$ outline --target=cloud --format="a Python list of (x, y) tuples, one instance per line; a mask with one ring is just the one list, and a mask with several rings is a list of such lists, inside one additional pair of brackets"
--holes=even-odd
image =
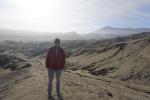
[(139, 17), (150, 18), (150, 13), (146, 12), (139, 11), (135, 11), (134, 14)]
[[(138, 9), (146, 5), (150, 5), (150, 0), (1, 0), (0, 3), (0, 28), (13, 28), (18, 29), (16, 28), (23, 29), (49, 31), (77, 31), (81, 33), (85, 33), (96, 29), (109, 24), (114, 25), (117, 23), (113, 23), (119, 19), (129, 18), (127, 17), (133, 18), (133, 17), (137, 19), (142, 17), (148, 17), (149, 19), (150, 15), (149, 12), (138, 11), (140, 10)], [(119, 26), (121, 22), (118, 21)]]

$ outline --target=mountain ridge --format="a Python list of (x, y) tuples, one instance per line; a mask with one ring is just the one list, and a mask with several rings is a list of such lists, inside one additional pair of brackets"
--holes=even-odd
[(40, 32), (36, 31), (20, 30), (3, 29), (0, 29), (0, 35), (1, 41), (9, 40), (20, 41), (48, 41), (52, 40), (56, 38), (60, 38), (62, 40), (82, 40), (97, 39), (95, 40), (104, 39), (118, 37), (122, 37), (127, 36), (132, 34), (136, 34), (144, 32), (150, 32), (150, 28), (121, 28), (108, 26), (104, 26), (106, 27), (103, 27), (99, 29), (89, 33), (85, 34), (80, 34), (74, 31), (70, 32), (64, 32), (66, 33), (60, 32)]
[(89, 39), (104, 39), (108, 38), (121, 37), (127, 36), (132, 34), (136, 34), (144, 32), (150, 32), (150, 28), (121, 28), (108, 26), (104, 26), (106, 27), (103, 27), (99, 29), (89, 33), (85, 35), (81, 35), (84, 37), (82, 38)]

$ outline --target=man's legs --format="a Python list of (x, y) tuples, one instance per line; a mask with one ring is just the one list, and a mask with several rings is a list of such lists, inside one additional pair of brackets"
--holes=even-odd
[(56, 89), (57, 95), (60, 95), (60, 80), (61, 74), (61, 70), (56, 70)]
[(48, 95), (51, 96), (52, 89), (52, 85), (54, 73), (54, 70), (49, 68), (48, 69)]

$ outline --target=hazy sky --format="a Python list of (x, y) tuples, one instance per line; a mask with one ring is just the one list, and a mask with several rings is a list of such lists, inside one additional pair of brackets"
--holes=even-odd
[(104, 26), (108, 25), (118, 27), (150, 27), (150, 0), (0, 0), (0, 28), (11, 29), (35, 30), (41, 31), (58, 32), (64, 32), (75, 31), (81, 33), (90, 33), (88, 32), (94, 31)]

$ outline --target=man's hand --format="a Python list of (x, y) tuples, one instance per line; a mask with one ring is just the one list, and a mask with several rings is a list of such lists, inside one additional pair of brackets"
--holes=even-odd
[(61, 70), (65, 71), (67, 69), (64, 68)]
[(48, 67), (46, 65), (45, 67), (48, 69)]

